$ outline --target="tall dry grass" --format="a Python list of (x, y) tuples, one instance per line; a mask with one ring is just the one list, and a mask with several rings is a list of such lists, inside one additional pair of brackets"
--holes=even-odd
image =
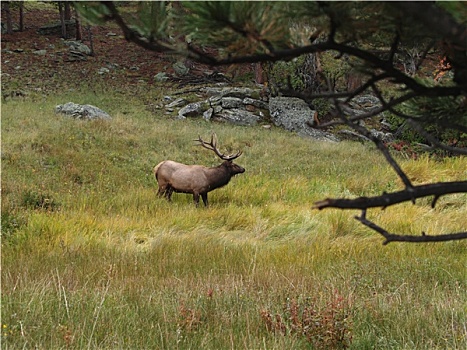
[[(2, 348), (77, 349), (288, 349), (307, 348), (394, 349), (465, 349), (467, 345), (466, 317), (466, 242), (416, 245), (404, 244), (381, 245), (382, 239), (353, 219), (354, 212), (333, 210), (312, 211), (313, 202), (326, 197), (372, 195), (401, 188), (402, 184), (371, 145), (314, 142), (277, 129), (247, 128), (189, 120), (176, 121), (149, 113), (128, 97), (124, 103), (115, 94), (92, 95), (75, 93), (36, 101), (10, 101), (2, 106)], [(156, 197), (156, 185), (151, 170), (156, 163), (168, 158), (183, 162), (217, 166), (217, 157), (191, 142), (199, 135), (207, 137), (216, 131), (222, 148), (245, 151), (238, 161), (247, 171), (233, 179), (228, 186), (210, 193), (210, 208), (195, 208), (189, 195), (174, 194), (172, 204)], [(433, 210), (428, 200), (368, 212), (368, 216), (391, 231), (410, 233), (444, 233), (466, 228), (466, 195), (441, 198)], [(466, 179), (467, 164), (464, 158), (449, 158), (439, 161), (424, 157), (400, 162), (415, 183)], [(95, 104), (114, 115), (111, 122), (82, 122), (53, 115), (53, 106), (72, 97), (74, 101)]]

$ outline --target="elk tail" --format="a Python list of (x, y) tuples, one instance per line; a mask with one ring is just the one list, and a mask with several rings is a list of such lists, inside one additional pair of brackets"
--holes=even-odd
[(155, 166), (153, 170), (154, 175), (157, 181), (157, 174), (158, 170), (160, 167), (164, 162), (161, 162)]

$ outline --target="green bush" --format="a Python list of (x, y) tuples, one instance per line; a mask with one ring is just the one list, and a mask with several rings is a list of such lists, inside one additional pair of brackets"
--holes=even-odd
[(59, 203), (53, 199), (51, 195), (30, 190), (23, 193), (21, 202), (24, 207), (31, 209), (42, 209), (50, 211), (54, 211), (61, 207)]
[[(467, 115), (464, 110), (460, 107), (463, 103), (460, 97), (455, 99), (448, 97), (433, 98), (421, 97), (419, 98), (410, 100), (404, 103), (398, 110), (400, 112), (411, 117), (419, 124), (430, 134), (443, 143), (459, 147), (465, 147), (467, 144), (467, 135), (454, 126), (460, 121), (460, 124), (467, 125)], [(404, 118), (391, 114), (386, 119), (391, 124), (394, 129), (399, 129), (395, 136), (399, 139), (411, 143), (430, 143), (425, 138), (407, 124)]]
[(22, 228), (26, 224), (26, 220), (22, 217), (11, 212), (7, 211), (2, 211), (1, 216), (1, 238), (4, 243), (10, 237), (18, 230)]

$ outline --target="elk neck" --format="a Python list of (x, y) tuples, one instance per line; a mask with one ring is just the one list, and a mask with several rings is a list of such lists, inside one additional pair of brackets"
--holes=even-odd
[(223, 163), (216, 167), (209, 168), (208, 178), (211, 188), (216, 188), (221, 187), (225, 185), (230, 181), (231, 177), (235, 175), (240, 172), (244, 172), (244, 169), (240, 167), (240, 171), (234, 169), (239, 165), (234, 164), (230, 161), (224, 161)]

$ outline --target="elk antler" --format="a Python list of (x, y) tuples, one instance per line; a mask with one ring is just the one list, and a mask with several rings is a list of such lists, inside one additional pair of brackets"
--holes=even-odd
[(239, 157), (242, 153), (242, 151), (240, 151), (235, 154), (230, 155), (226, 155), (220, 152), (217, 147), (217, 137), (215, 133), (213, 133), (211, 137), (211, 141), (209, 143), (203, 140), (202, 140), (200, 136), (197, 140), (193, 140), (201, 143), (200, 144), (200, 145), (207, 149), (214, 151), (216, 155), (222, 159), (222, 160), (226, 160), (231, 161)]

